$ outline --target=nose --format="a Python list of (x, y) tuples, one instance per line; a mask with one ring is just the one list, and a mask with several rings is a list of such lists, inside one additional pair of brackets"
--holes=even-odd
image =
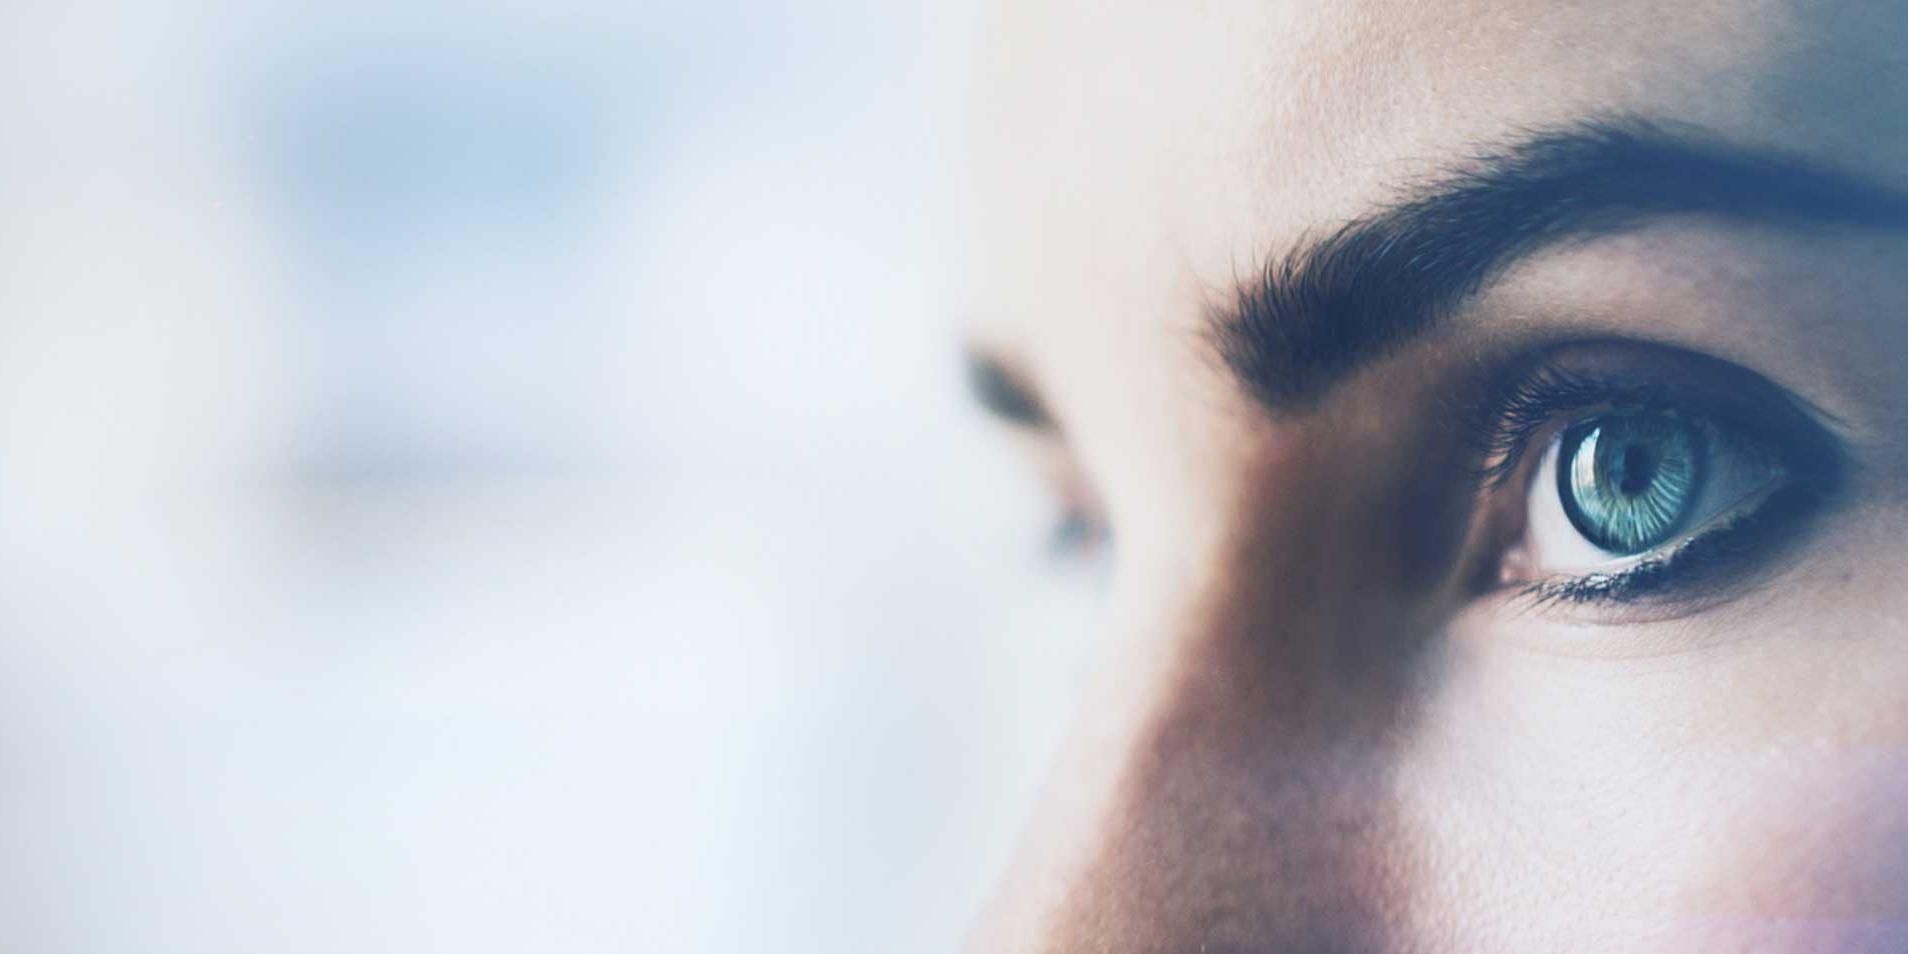
[[(1148, 647), (1101, 711), (1086, 715), (1096, 753), (1056, 776), (1034, 852), (994, 934), (982, 933), (981, 949), (1059, 951), (1287, 951), (1372, 950), (1392, 946), (1386, 924), (1404, 907), (1416, 865), (1397, 819), (1392, 774), (1424, 648), (1451, 574), (1449, 548), (1459, 529), (1425, 498), (1437, 490), (1403, 479), (1373, 454), (1405, 458), (1407, 476), (1412, 448), (1363, 447), (1325, 428), (1316, 439), (1301, 433), (1249, 467), (1221, 522), (1228, 529), (1176, 584), (1180, 589), (1140, 641)], [(1054, 829), (1072, 829), (1071, 839), (1044, 837)]]

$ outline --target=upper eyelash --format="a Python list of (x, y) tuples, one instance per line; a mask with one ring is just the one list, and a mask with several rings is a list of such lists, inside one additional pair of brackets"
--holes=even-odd
[(1482, 490), (1493, 490), (1508, 481), (1518, 470), (1537, 433), (1563, 413), (1593, 407), (1643, 408), (1666, 404), (1664, 387), (1648, 382), (1616, 380), (1590, 376), (1546, 362), (1518, 376), (1514, 385), (1500, 389), (1471, 406), (1467, 430), (1476, 445), (1474, 459), (1481, 462), (1473, 474)]

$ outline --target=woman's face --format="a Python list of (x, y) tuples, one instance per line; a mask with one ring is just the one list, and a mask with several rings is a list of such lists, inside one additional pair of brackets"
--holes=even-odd
[(1908, 270), (1908, 7), (1776, 0), (1109, 4), (1006, 3), (984, 30), (972, 334), (982, 398), (1034, 438), (1092, 561), (1105, 561), (1107, 666), (979, 949), (1206, 951), (1332, 949), (1492, 950), (1901, 949), (1908, 946)]

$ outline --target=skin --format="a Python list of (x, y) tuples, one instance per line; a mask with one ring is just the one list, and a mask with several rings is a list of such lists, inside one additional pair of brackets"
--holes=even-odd
[[(1248, 951), (1903, 950), (1908, 941), (1908, 486), (1908, 235), (1870, 228), (1792, 229), (1684, 217), (1539, 254), (1497, 277), (1440, 332), (1361, 371), (1314, 406), (1276, 416), (1255, 404), (1211, 352), (1205, 321), (1238, 278), (1320, 231), (1365, 213), (1518, 133), (1615, 113), (1692, 126), (1729, 143), (1791, 154), (1908, 192), (1908, 8), (1857, 2), (1214, 2), (1191, 5), (1051, 1), (1002, 4), (987, 26), (976, 122), (972, 339), (1036, 390), (1056, 427), (1035, 439), (1068, 496), (1089, 501), (1109, 528), (1105, 659), (1079, 729), (974, 951)], [(1549, 607), (1465, 585), (1507, 555), (1458, 484), (1464, 455), (1443, 400), (1488, 356), (1590, 337), (1675, 346), (1740, 365), (1835, 420), (1852, 472), (1831, 506), (1737, 585), (1674, 610)], [(1517, 512), (1521, 493), (1491, 506)]]

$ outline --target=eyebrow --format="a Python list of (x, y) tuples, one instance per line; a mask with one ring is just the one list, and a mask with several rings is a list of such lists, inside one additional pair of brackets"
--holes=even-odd
[(1908, 225), (1908, 198), (1882, 187), (1787, 156), (1731, 146), (1699, 133), (1631, 119), (1594, 121), (1532, 135), (1501, 152), (1478, 157), (1412, 198), (1356, 219), (1277, 258), (1209, 313), (1210, 341), (1240, 384), (1266, 410), (1275, 414), (1312, 404), (1353, 371), (1425, 334), (1509, 265), (1543, 247), (1620, 232), (1653, 216), (1701, 214), (1786, 224)]
[(971, 345), (964, 349), (963, 357), (969, 391), (983, 410), (992, 416), (1012, 425), (1036, 431), (1056, 431), (1057, 425), (1031, 381), (1008, 360), (990, 350)]

